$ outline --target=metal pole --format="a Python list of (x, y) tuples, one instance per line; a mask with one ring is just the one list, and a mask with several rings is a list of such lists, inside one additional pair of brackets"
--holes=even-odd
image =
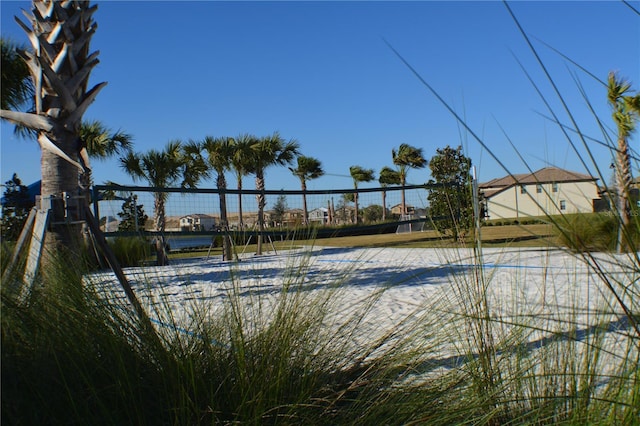
[(480, 253), (481, 247), (481, 213), (479, 201), (479, 194), (476, 170), (475, 165), (472, 168), (472, 191), (473, 207), (475, 223), (476, 233), (476, 240), (478, 252)]

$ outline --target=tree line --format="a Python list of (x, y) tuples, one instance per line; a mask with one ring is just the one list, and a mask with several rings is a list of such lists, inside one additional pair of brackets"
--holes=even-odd
[[(99, 122), (85, 123), (82, 118), (87, 109), (107, 83), (99, 83), (90, 88), (88, 84), (90, 73), (98, 63), (98, 52), (90, 52), (90, 41), (97, 27), (93, 17), (98, 5), (55, 2), (50, 7), (35, 0), (32, 5), (31, 28), (16, 17), (16, 21), (26, 32), (32, 45), (29, 50), (2, 38), (2, 101), (0, 117), (14, 123), (36, 138), (42, 149), (41, 173), (41, 194), (44, 199), (61, 204), (65, 204), (69, 195), (88, 198), (92, 175), (90, 157), (103, 157), (125, 152), (120, 164), (134, 179), (147, 181), (152, 186), (164, 187), (179, 184), (185, 187), (194, 187), (202, 177), (215, 173), (217, 188), (226, 188), (225, 172), (234, 169), (240, 186), (242, 175), (254, 174), (258, 192), (264, 190), (264, 175), (267, 168), (274, 165), (288, 166), (299, 179), (304, 191), (307, 180), (319, 177), (323, 172), (319, 160), (300, 155), (298, 141), (284, 139), (277, 133), (261, 137), (242, 135), (236, 138), (205, 137), (202, 141), (179, 142), (171, 140), (164, 149), (138, 153), (131, 151), (130, 136), (120, 132), (111, 134)], [(618, 130), (616, 169), (622, 228), (629, 222), (627, 196), (630, 188), (631, 171), (627, 139), (635, 128), (640, 108), (640, 94), (630, 94), (630, 83), (610, 74), (608, 84), (608, 98)], [(429, 164), (432, 171), (432, 181), (458, 185), (469, 181), (470, 160), (458, 149), (447, 147), (439, 150)], [(379, 181), (381, 185), (405, 184), (407, 172), (412, 168), (423, 168), (427, 164), (421, 149), (404, 144), (391, 152), (396, 169), (382, 168)], [(431, 209), (450, 217), (467, 217), (468, 199), (464, 188), (451, 192), (431, 191), (429, 198)], [(82, 234), (80, 227), (61, 224), (59, 220), (53, 222), (45, 237), (46, 253), (60, 252), (77, 246)], [(358, 184), (374, 180), (374, 170), (355, 165), (349, 168), (355, 189), (354, 202), (358, 213)], [(158, 193), (154, 200), (156, 231), (164, 230), (164, 206), (166, 194)], [(262, 232), (265, 201), (264, 194), (258, 194), (258, 226)], [(226, 200), (221, 192), (222, 225), (226, 226)], [(167, 258), (159, 253), (163, 242), (158, 241), (159, 264), (164, 264)], [(402, 212), (407, 213), (403, 191), (402, 198)], [(225, 241), (225, 257), (229, 252), (228, 241)], [(305, 210), (304, 223), (308, 222), (305, 199)], [(257, 253), (261, 252), (260, 238)], [(54, 214), (62, 214), (59, 207)], [(28, 110), (20, 111), (26, 105)]]
[[(221, 137), (207, 136), (202, 139), (185, 142), (176, 140), (168, 142), (162, 150), (152, 149), (146, 152), (133, 152), (132, 135), (122, 131), (113, 132), (99, 121), (87, 122), (80, 120), (76, 124), (79, 150), (75, 154), (81, 161), (77, 186), (87, 191), (91, 183), (91, 171), (88, 158), (101, 159), (118, 156), (121, 167), (136, 181), (142, 181), (151, 186), (161, 188), (179, 186), (187, 188), (195, 188), (201, 180), (215, 177), (216, 186), (220, 191), (220, 224), (223, 229), (228, 229), (225, 189), (227, 188), (226, 173), (233, 172), (236, 178), (237, 188), (241, 192), (243, 179), (246, 175), (254, 175), (257, 194), (259, 235), (264, 229), (265, 187), (265, 171), (272, 166), (287, 166), (294, 176), (298, 177), (303, 193), (303, 223), (308, 226), (308, 212), (305, 193), (308, 181), (324, 175), (321, 160), (300, 154), (300, 144), (295, 139), (285, 140), (277, 131), (270, 135), (258, 137), (250, 134), (242, 134), (236, 137)], [(18, 110), (34, 98), (33, 80), (25, 61), (31, 57), (9, 41), (2, 39), (2, 53), (3, 67), (13, 70), (9, 81), (3, 77), (2, 110)], [(402, 144), (397, 148), (392, 149), (391, 158), (395, 168), (385, 167), (380, 171), (378, 180), (382, 188), (391, 185), (406, 185), (408, 170), (423, 168), (428, 164), (422, 149), (406, 144)], [(352, 165), (349, 170), (354, 185), (355, 223), (360, 223), (358, 188), (360, 183), (374, 181), (375, 171), (358, 165)], [(29, 105), (30, 112), (24, 116), (3, 116), (17, 124), (17, 131), (23, 135), (42, 136), (42, 130), (29, 121), (37, 110), (37, 106)], [(154, 229), (162, 235), (165, 229), (165, 206), (167, 193), (158, 192), (154, 194)], [(58, 162), (52, 173), (49, 166), (46, 176), (43, 165), (43, 187), (51, 187), (51, 183), (44, 183), (48, 175), (64, 175), (59, 169), (68, 169), (69, 161)], [(164, 238), (157, 238), (156, 245), (158, 264), (167, 264)], [(228, 235), (223, 240), (224, 258), (231, 259), (231, 245)], [(239, 225), (243, 228), (242, 197), (238, 195)], [(437, 176), (440, 162), (434, 158), (429, 164)], [(403, 189), (401, 203), (401, 214), (408, 213)], [(259, 236), (257, 254), (262, 254), (262, 240)], [(386, 208), (382, 208), (382, 216), (386, 220)], [(11, 233), (15, 234), (16, 225), (13, 224)], [(383, 190), (383, 206), (387, 204)], [(443, 197), (435, 197), (433, 201), (437, 202)], [(14, 189), (21, 187), (13, 182)]]

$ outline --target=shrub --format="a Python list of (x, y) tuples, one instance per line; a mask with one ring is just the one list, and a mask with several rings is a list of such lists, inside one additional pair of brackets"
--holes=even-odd
[(121, 267), (134, 266), (139, 266), (140, 263), (151, 256), (151, 247), (146, 239), (142, 237), (117, 237), (108, 242), (115, 255)]
[(615, 249), (617, 239), (618, 223), (617, 219), (614, 215), (607, 213), (596, 213), (594, 214), (582, 214), (570, 215), (560, 218), (554, 222), (554, 230), (559, 239), (560, 244), (578, 252), (585, 251), (611, 251)]

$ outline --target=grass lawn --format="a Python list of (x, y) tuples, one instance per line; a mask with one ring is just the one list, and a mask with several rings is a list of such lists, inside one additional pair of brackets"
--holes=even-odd
[[(455, 242), (435, 231), (420, 232), (396, 234), (396, 233), (326, 238), (311, 240), (282, 241), (274, 240), (273, 245), (277, 251), (286, 250), (306, 245), (340, 247), (385, 247), (408, 248), (436, 248), (459, 247), (461, 243)], [(542, 224), (525, 225), (486, 226), (481, 229), (483, 245), (489, 247), (507, 246), (512, 247), (544, 247), (557, 245), (557, 240), (553, 233), (552, 225)], [(169, 257), (173, 259), (206, 256), (221, 256), (221, 247), (215, 247), (209, 253), (208, 249), (204, 250), (184, 252), (172, 252)], [(236, 250), (240, 253), (244, 250), (245, 254), (255, 252), (256, 244), (251, 244), (247, 246), (237, 246)], [(271, 244), (267, 241), (263, 246), (263, 251), (268, 252), (273, 250)], [(471, 234), (464, 244), (472, 245), (473, 241)]]

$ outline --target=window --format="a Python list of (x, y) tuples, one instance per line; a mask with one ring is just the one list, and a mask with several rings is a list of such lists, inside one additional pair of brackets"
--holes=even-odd
[(537, 184), (536, 187), (536, 192), (538, 193), (542, 193), (542, 184)]
[(562, 211), (566, 210), (566, 201), (564, 200), (560, 200), (560, 210)]
[(524, 185), (520, 185), (520, 192), (521, 194), (525, 194), (527, 191), (526, 192), (526, 187)]
[(555, 181), (552, 185), (552, 192), (558, 192), (558, 185)]

